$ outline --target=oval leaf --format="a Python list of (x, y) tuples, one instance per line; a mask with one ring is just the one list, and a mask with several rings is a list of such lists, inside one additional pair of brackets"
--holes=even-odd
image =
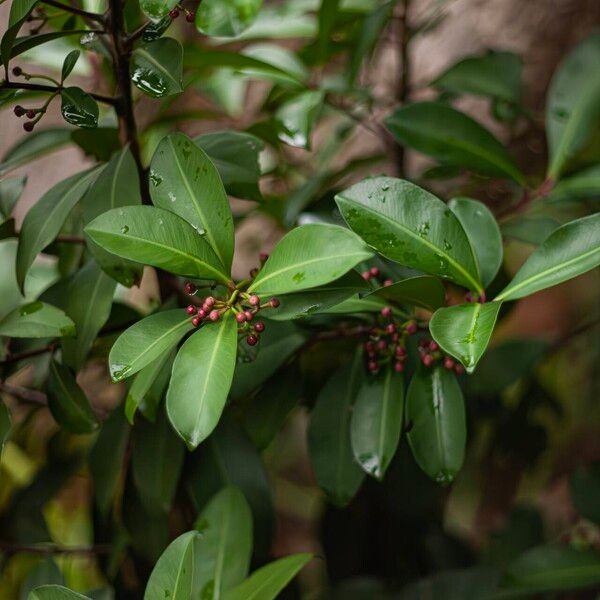
[(88, 94), (78, 87), (68, 87), (61, 90), (61, 97), (62, 101), (61, 108), (61, 112), (64, 119), (68, 122), (79, 127), (86, 128), (95, 128), (98, 124), (99, 110), (97, 102)]
[(428, 310), (433, 311), (445, 304), (445, 289), (440, 280), (434, 277), (426, 276), (416, 276), (399, 281), (387, 286), (381, 287), (365, 295), (365, 297), (374, 295), (402, 304), (409, 304), (422, 307)]
[(351, 420), (351, 440), (354, 456), (365, 472), (379, 480), (383, 479), (384, 475), (396, 452), (402, 430), (404, 406), (404, 387), (402, 374), (394, 371), (391, 365), (389, 365), (381, 375), (369, 375), (364, 381), (358, 393)]
[(191, 449), (195, 448), (212, 432), (219, 420), (230, 388), (235, 366), (237, 349), (237, 324), (230, 311), (217, 323), (204, 326), (187, 340), (179, 351), (173, 365), (172, 375), (167, 394), (167, 409), (169, 418), (175, 429)]
[(364, 474), (354, 459), (350, 439), (350, 423), (352, 407), (364, 376), (364, 367), (361, 353), (357, 353), (353, 362), (338, 369), (321, 390), (316, 403), (312, 411), (308, 431), (308, 445), (311, 461), (317, 482), (337, 506), (345, 506), (356, 494), (364, 478)]
[(318, 117), (323, 103), (324, 95), (322, 91), (311, 90), (302, 92), (282, 104), (275, 113), (275, 121), (278, 139), (291, 146), (310, 150), (310, 139), (313, 127)]
[(427, 475), (439, 483), (445, 485), (451, 483), (463, 464), (466, 441), (466, 422), (464, 401), (460, 387), (453, 373), (438, 365), (430, 369), (421, 367), (413, 377), (407, 392), (407, 403), (406, 416), (409, 428), (408, 439), (416, 462)]
[(193, 328), (189, 317), (182, 309), (175, 309), (156, 313), (145, 318), (131, 326), (121, 334), (112, 347), (109, 356), (109, 369), (113, 381), (118, 382), (136, 373), (154, 360), (167, 353), (174, 348), (184, 335)]
[(535, 293), (548, 287), (556, 285), (592, 269), (600, 264), (600, 212), (568, 223), (555, 230), (529, 257), (506, 288), (495, 299), (499, 301), (514, 300)]
[(481, 290), (475, 258), (467, 236), (459, 221), (446, 205), (432, 194), (407, 181), (386, 177), (376, 177), (367, 179), (338, 194), (336, 200), (338, 207), (349, 227), (380, 253), (390, 259), (405, 265), (455, 282), (477, 291)]
[(473, 371), (486, 349), (492, 334), (501, 305), (499, 301), (484, 304), (474, 303), (454, 306), (438, 309), (434, 314), (429, 324), (431, 335), (444, 351), (459, 360), (465, 367), (469, 373)]
[(139, 47), (134, 50), (131, 57), (131, 80), (139, 89), (151, 97), (157, 98), (179, 93), (183, 91), (182, 79), (183, 49), (180, 43), (175, 39), (164, 37)]
[(147, 206), (128, 206), (111, 210), (99, 216), (86, 226), (85, 233), (96, 243), (109, 252), (126, 259), (158, 267), (176, 274), (196, 278), (212, 279), (225, 283), (229, 280), (220, 261), (206, 240), (191, 226), (175, 214), (158, 208)]
[(232, 264), (234, 245), (233, 219), (224, 187), (218, 172), (206, 154), (186, 136), (180, 133), (174, 133), (164, 138), (159, 145), (152, 159), (150, 170), (150, 193), (155, 206), (172, 212), (183, 218), (205, 237), (229, 273)]
[(72, 320), (66, 316), (64, 312), (53, 306), (40, 301), (36, 301), (22, 306), (12, 311), (0, 321), (0, 335), (10, 337), (38, 338), (45, 337), (75, 336), (75, 326)]
[(322, 224), (312, 224), (299, 227), (288, 233), (277, 245), (248, 290), (265, 296), (294, 292), (326, 284), (342, 276), (357, 264), (372, 257), (372, 253), (357, 235), (339, 226)]
[(50, 584), (37, 587), (29, 593), (28, 600), (90, 600), (90, 598), (75, 592), (61, 585)]
[(461, 167), (480, 174), (492, 176), (509, 177), (524, 186), (525, 181), (524, 177), (503, 145), (484, 127), (467, 115), (446, 104), (435, 102), (420, 102), (399, 108), (385, 120), (387, 126), (399, 143), (415, 149), (438, 160), (445, 165)]
[(57, 423), (69, 431), (81, 434), (93, 432), (98, 427), (98, 422), (93, 413), (85, 395), (77, 383), (72, 373), (67, 367), (52, 360), (50, 363), (48, 383), (47, 382), (48, 404), (51, 412)]
[(196, 27), (200, 32), (210, 36), (229, 37), (236, 37), (251, 25), (257, 16), (263, 0), (204, 0), (198, 7), (196, 14)]
[(72, 50), (65, 58), (62, 66), (61, 75), (61, 83), (70, 75), (74, 68), (81, 54), (79, 50)]

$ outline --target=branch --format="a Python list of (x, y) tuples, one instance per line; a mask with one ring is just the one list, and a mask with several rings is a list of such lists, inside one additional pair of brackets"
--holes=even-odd
[(138, 40), (143, 34), (146, 29), (152, 22), (148, 20), (144, 23), (137, 29), (128, 36), (125, 41), (125, 47), (131, 48), (134, 42)]
[(47, 345), (40, 348), (16, 354), (10, 355), (6, 358), (0, 362), (0, 366), (14, 363), (22, 360), (40, 355), (54, 350), (56, 344), (52, 343)]
[[(0, 84), (0, 89), (21, 89), (25, 90), (46, 92), (53, 93), (58, 93), (64, 88), (61, 86), (52, 86), (40, 84), (36, 84), (21, 82), (16, 82), (2, 81)], [(118, 98), (87, 92), (91, 96), (98, 101), (113, 106), (117, 105)]]
[[(408, 50), (408, 45), (410, 38), (410, 32), (408, 24), (408, 16), (410, 0), (400, 0), (400, 6), (401, 12), (395, 24), (398, 48), (399, 65), (398, 74), (399, 72), (396, 91), (396, 99), (401, 106), (405, 104), (408, 99), (410, 90), (410, 64)], [(396, 160), (396, 166), (399, 176), (403, 178), (405, 171), (405, 150), (403, 145), (396, 143), (394, 146), (394, 152)]]
[(19, 386), (14, 386), (0, 381), (0, 390), (13, 396), (27, 403), (46, 406), (48, 404), (47, 397), (44, 393)]
[(107, 544), (94, 545), (90, 546), (62, 546), (50, 543), (30, 545), (0, 541), (0, 552), (10, 555), (21, 553), (26, 553), (42, 555), (69, 554), (90, 554), (94, 555), (101, 554), (109, 554), (112, 550), (111, 546)]
[(64, 4), (55, 0), (42, 0), (43, 3), (61, 10), (80, 16), (85, 19), (97, 22), (103, 24), (105, 24), (106, 21), (104, 16), (100, 14), (90, 12), (77, 8), (67, 4)]

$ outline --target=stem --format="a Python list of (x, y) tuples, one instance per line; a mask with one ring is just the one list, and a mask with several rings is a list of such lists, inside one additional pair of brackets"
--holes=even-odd
[(14, 386), (0, 381), (0, 390), (13, 396), (27, 403), (45, 406), (47, 403), (47, 397), (44, 393), (19, 386)]
[(112, 550), (111, 546), (107, 544), (88, 546), (75, 546), (71, 547), (54, 544), (48, 544), (30, 545), (6, 542), (0, 541), (0, 552), (10, 555), (18, 553), (25, 553), (46, 555), (65, 554), (109, 554)]
[[(408, 23), (408, 16), (410, 0), (400, 0), (400, 14), (395, 22), (399, 61), (400, 63), (398, 71), (399, 75), (397, 82), (396, 93), (396, 99), (401, 106), (405, 104), (409, 97), (410, 89), (410, 66), (408, 50), (408, 44), (410, 37), (410, 33)], [(399, 177), (405, 176), (405, 148), (400, 144), (396, 142), (394, 149), (396, 168)]]
[[(45, 346), (37, 349), (36, 349), (16, 354), (10, 355), (6, 358), (0, 362), (0, 366), (10, 364), (22, 360), (50, 352), (54, 349), (56, 344), (49, 344)], [(0, 384), (1, 386), (6, 384)]]
[[(59, 93), (63, 88), (63, 86), (53, 86), (37, 84), (3, 81), (0, 84), (0, 89), (19, 89), (44, 92)], [(104, 95), (86, 92), (97, 101), (113, 106), (117, 105), (118, 99), (110, 96), (104, 96)]]
[(88, 20), (94, 21), (103, 24), (105, 23), (105, 19), (103, 15), (86, 11), (72, 6), (67, 4), (64, 4), (55, 0), (41, 0), (45, 4), (73, 14), (78, 15)]
[(153, 22), (149, 21), (144, 22), (139, 28), (129, 35), (125, 41), (125, 45), (127, 48), (131, 48), (134, 42), (138, 40), (143, 34), (146, 28)]

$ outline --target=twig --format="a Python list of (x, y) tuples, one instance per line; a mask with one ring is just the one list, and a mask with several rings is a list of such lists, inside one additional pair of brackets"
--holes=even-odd
[[(396, 93), (396, 99), (401, 107), (408, 101), (410, 90), (410, 65), (408, 49), (410, 34), (408, 22), (408, 17), (410, 0), (400, 0), (400, 14), (395, 22), (399, 61), (398, 77)], [(396, 166), (399, 177), (403, 177), (405, 173), (405, 149), (403, 145), (396, 142), (394, 145), (394, 152), (396, 160)]]
[[(2, 81), (0, 84), (0, 89), (20, 89), (34, 91), (38, 91), (54, 93), (58, 93), (64, 88), (61, 86), (52, 86), (40, 84), (34, 84), (22, 82), (16, 82)], [(87, 92), (91, 96), (98, 101), (113, 106), (117, 105), (118, 98)]]
[(46, 406), (48, 404), (47, 397), (45, 394), (39, 391), (0, 382), (0, 390), (9, 394), (27, 403)]
[(52, 343), (37, 349), (31, 350), (16, 354), (10, 355), (6, 358), (0, 362), (0, 366), (10, 364), (46, 353), (51, 351), (55, 348), (56, 344)]
[(43, 3), (56, 8), (73, 14), (78, 15), (88, 20), (94, 21), (103, 24), (106, 22), (104, 15), (99, 14), (86, 11), (70, 5), (59, 2), (55, 0), (42, 0)]
[(31, 545), (15, 543), (0, 541), (0, 552), (10, 555), (21, 553), (48, 555), (63, 554), (89, 554), (93, 555), (102, 554), (110, 554), (112, 550), (111, 546), (107, 544), (103, 544), (88, 546), (62, 546), (55, 544), (39, 544)]

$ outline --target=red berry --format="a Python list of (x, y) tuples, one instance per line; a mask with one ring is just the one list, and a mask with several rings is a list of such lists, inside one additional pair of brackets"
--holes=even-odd
[(259, 296), (252, 294), (254, 295), (250, 295), (248, 299), (248, 303), (252, 306), (259, 306), (260, 302), (260, 300)]
[(369, 281), (371, 278), (372, 277), (370, 271), (364, 271), (361, 275), (364, 280)]
[(254, 326), (255, 331), (259, 332), (259, 333), (264, 331), (265, 327), (264, 323), (262, 322), (257, 322)]
[(433, 340), (432, 339), (429, 343), (429, 350), (432, 352), (439, 350), (439, 345)]
[(398, 341), (400, 337), (398, 333), (393, 333), (391, 336), (391, 340), (394, 342), (396, 342)]
[(248, 345), (253, 346), (257, 344), (258, 342), (258, 337), (254, 335), (250, 335), (246, 337), (246, 341)]
[(186, 309), (187, 314), (191, 315), (196, 313), (196, 307), (192, 305), (188, 305)]
[(245, 316), (247, 321), (252, 321), (254, 317), (254, 315), (251, 311), (247, 310), (243, 312)]
[(372, 277), (377, 277), (380, 275), (380, 271), (379, 268), (375, 267), (372, 267), (369, 272)]
[(397, 346), (395, 352), (396, 357), (403, 357), (407, 355), (406, 348), (403, 346)]
[(454, 369), (455, 364), (453, 359), (449, 357), (445, 357), (443, 361), (443, 365), (445, 369), (450, 370)]
[(206, 298), (204, 302), (208, 307), (212, 307), (215, 303), (216, 301), (214, 297), (210, 296)]
[(237, 313), (235, 318), (238, 323), (243, 323), (246, 321), (246, 317), (244, 313), (242, 312), (238, 313)]
[(30, 121), (23, 123), (23, 127), (25, 131), (30, 132), (34, 129), (34, 122)]
[(421, 338), (418, 342), (418, 347), (420, 348), (424, 348), (428, 346), (429, 345), (429, 341), (425, 338)]
[(274, 297), (273, 297), (270, 302), (270, 303), (273, 308), (277, 308), (280, 306), (280, 302), (278, 298)]
[(387, 325), (385, 329), (388, 334), (394, 334), (396, 331), (396, 325), (393, 323), (391, 323)]
[(422, 356), (421, 360), (424, 366), (426, 367), (430, 367), (433, 363), (433, 358), (431, 355), (427, 354), (426, 354)]
[(177, 18), (179, 15), (179, 10), (176, 8), (174, 8), (168, 12), (169, 16), (173, 19)]
[(192, 323), (194, 327), (198, 327), (200, 323), (200, 319), (198, 317), (194, 317), (192, 320)]
[(206, 317), (207, 313), (203, 308), (197, 310), (197, 317), (201, 319), (203, 319)]
[(414, 335), (417, 331), (417, 327), (416, 323), (412, 322), (407, 324), (405, 330), (408, 335)]
[(194, 13), (192, 12), (187, 12), (185, 18), (187, 22), (193, 22), (195, 17)]
[(368, 351), (367, 354), (368, 358), (372, 360), (376, 358), (377, 356), (376, 352), (374, 351)]
[(394, 365), (394, 371), (400, 373), (404, 371), (404, 364), (401, 362), (396, 362)]
[(390, 286), (394, 283), (392, 279), (386, 279), (383, 284), (385, 288), (386, 287)]
[(465, 370), (462, 364), (456, 364), (455, 367), (455, 373), (458, 375), (463, 375), (465, 372)]
[(375, 361), (369, 361), (367, 365), (368, 370), (371, 372), (375, 372), (377, 371), (379, 367), (377, 362)]
[(473, 302), (473, 296), (471, 292), (470, 291), (466, 293), (464, 298), (466, 302), (469, 303)]
[(36, 115), (36, 111), (29, 109), (26, 113), (26, 117), (29, 119), (34, 119)]
[(26, 109), (23, 107), (19, 105), (16, 105), (13, 110), (15, 115), (20, 118), (21, 117), (26, 113)]
[(209, 319), (214, 322), (218, 321), (220, 317), (220, 314), (218, 310), (212, 310), (209, 314)]
[(385, 351), (387, 348), (387, 344), (385, 340), (380, 340), (377, 344), (377, 349), (380, 351)]
[(392, 315), (392, 308), (388, 306), (387, 306), (381, 309), (381, 315), (386, 318), (390, 318)]
[(190, 295), (194, 294), (196, 290), (196, 286), (192, 283), (190, 282), (186, 282), (184, 286), (184, 292), (189, 295)]
[(22, 71), (21, 67), (15, 66), (12, 70), (13, 75), (18, 77), (19, 76), (21, 75), (23, 71)]

